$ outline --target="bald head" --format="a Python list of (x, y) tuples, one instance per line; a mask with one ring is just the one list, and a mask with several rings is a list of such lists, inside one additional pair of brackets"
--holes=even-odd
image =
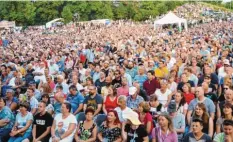
[(197, 87), (195, 93), (195, 94), (197, 98), (205, 96), (204, 95), (204, 91), (202, 87)]
[(228, 102), (232, 102), (233, 100), (233, 91), (231, 89), (227, 89), (229, 90), (226, 90), (224, 96), (226, 101)]

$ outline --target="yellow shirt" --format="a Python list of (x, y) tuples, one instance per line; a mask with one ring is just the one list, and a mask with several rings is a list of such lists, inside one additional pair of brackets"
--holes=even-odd
[(164, 68), (156, 68), (154, 72), (155, 72), (155, 76), (158, 78), (163, 78), (167, 77), (167, 76), (169, 72), (167, 67), (162, 67)]

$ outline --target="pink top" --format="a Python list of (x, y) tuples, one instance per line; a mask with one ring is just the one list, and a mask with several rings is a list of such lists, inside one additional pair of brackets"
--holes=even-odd
[(178, 142), (178, 139), (177, 134), (174, 130), (174, 132), (169, 131), (165, 134), (162, 134), (161, 129), (160, 131), (160, 127), (157, 127), (153, 129), (152, 132), (152, 137), (154, 140), (155, 138), (157, 142)]
[(127, 86), (125, 87), (120, 87), (117, 89), (117, 93), (118, 97), (119, 95), (123, 95), (128, 96), (129, 94), (129, 87)]

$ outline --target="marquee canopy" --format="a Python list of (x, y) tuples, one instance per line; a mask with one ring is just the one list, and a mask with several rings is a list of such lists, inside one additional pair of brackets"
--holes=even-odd
[(158, 20), (154, 21), (154, 29), (155, 27), (155, 30), (158, 25), (171, 24), (178, 24), (179, 28), (181, 28), (181, 24), (183, 23), (186, 31), (187, 31), (187, 20), (182, 18), (180, 18), (173, 13), (171, 12), (170, 12), (167, 14), (162, 18)]

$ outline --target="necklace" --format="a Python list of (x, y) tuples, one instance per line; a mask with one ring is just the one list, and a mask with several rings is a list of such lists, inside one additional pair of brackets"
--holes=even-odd
[(194, 134), (193, 134), (196, 140), (199, 141), (200, 139), (203, 135), (203, 133), (198, 137)]

